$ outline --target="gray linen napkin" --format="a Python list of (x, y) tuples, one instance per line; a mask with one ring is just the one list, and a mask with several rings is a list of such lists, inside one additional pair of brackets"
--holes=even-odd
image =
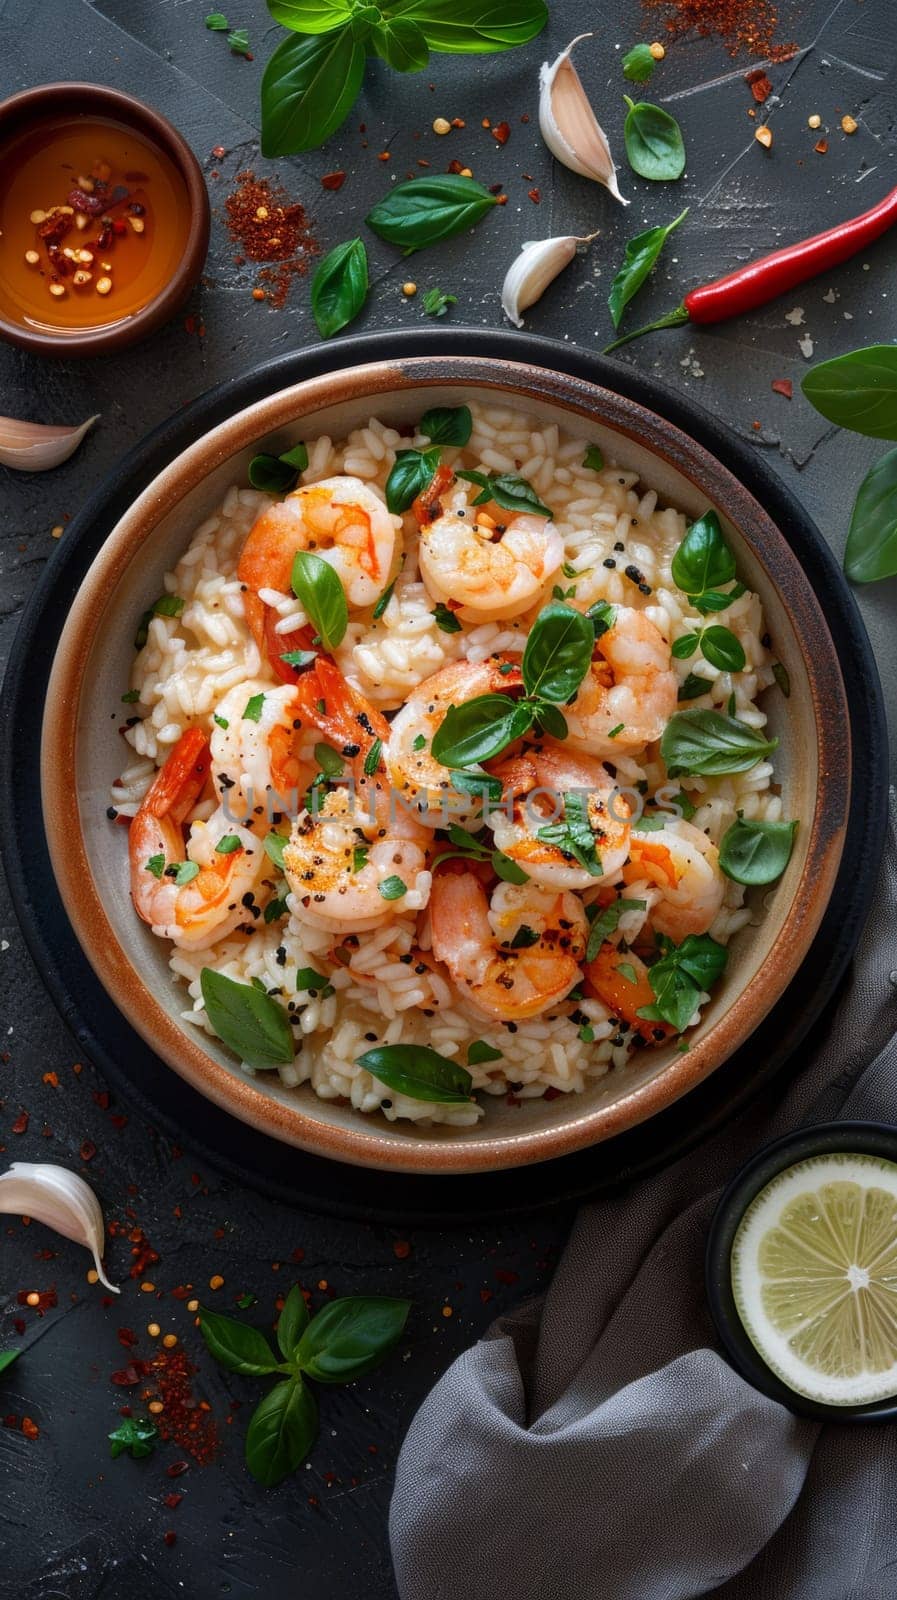
[(893, 1533), (897, 1461), (897, 1428), (815, 1424), (798, 1418), (748, 1385), (718, 1354), (703, 1287), (703, 1252), (710, 1219), (722, 1185), (759, 1146), (801, 1124), (840, 1116), (897, 1122), (897, 847), (892, 795), (892, 821), (877, 898), (844, 996), (820, 1051), (777, 1097), (775, 1086), (739, 1120), (662, 1174), (580, 1211), (548, 1295), (496, 1323), (481, 1342), (458, 1358), (418, 1410), (400, 1454), (390, 1518), (393, 1558), (401, 1600), (687, 1600), (712, 1591), (722, 1600), (888, 1600), (897, 1595), (897, 1539)]

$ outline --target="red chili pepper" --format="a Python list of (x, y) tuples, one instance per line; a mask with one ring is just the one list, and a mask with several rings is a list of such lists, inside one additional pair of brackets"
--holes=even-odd
[(764, 256), (715, 281), (691, 290), (676, 309), (654, 322), (627, 334), (606, 347), (606, 353), (648, 332), (689, 323), (710, 324), (753, 310), (823, 272), (838, 266), (866, 247), (897, 222), (897, 191), (896, 187), (871, 209), (824, 232)]

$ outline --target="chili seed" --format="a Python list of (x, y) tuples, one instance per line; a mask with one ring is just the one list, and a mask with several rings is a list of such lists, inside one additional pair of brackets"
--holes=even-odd
[(175, 1347), (178, 1341), (176, 1335), (169, 1333), (164, 1336), (162, 1340), (163, 1347), (167, 1349), (171, 1349)]
[(773, 141), (773, 136), (772, 131), (768, 125), (763, 124), (757, 127), (754, 134), (755, 140), (767, 149), (771, 148)]
[(417, 285), (412, 281), (406, 281), (402, 287), (402, 292), (405, 297), (413, 297), (417, 292)]
[(193, 1299), (187, 1302), (187, 1310), (193, 1313), (197, 1312), (199, 1308), (199, 1302), (197, 1299)]
[(27, 264), (31, 266), (35, 266), (38, 265), (40, 259), (38, 251), (31, 249), (25, 251), (24, 258)]
[[(86, 1277), (86, 1281), (91, 1284), (96, 1284), (99, 1280), (98, 1272), (94, 1268), (87, 1270)], [(50, 531), (55, 535), (55, 529)], [(62, 531), (60, 527), (60, 535)]]
[(112, 282), (111, 278), (107, 276), (100, 277), (96, 284), (96, 292), (103, 296), (107, 295), (112, 290)]
[(258, 287), (257, 287), (252, 290), (252, 298), (257, 301), (262, 301), (266, 298), (265, 291)]
[(858, 124), (854, 117), (849, 114), (845, 114), (841, 119), (841, 127), (843, 132), (847, 135), (851, 135), (857, 131)]
[(64, 296), (66, 292), (64, 285), (60, 283), (51, 283), (49, 286), (49, 293), (58, 299)]
[(26, 1299), (26, 1304), (30, 1307), (37, 1307), (40, 1303), (40, 1297), (39, 1293), (32, 1291), (27, 1294)]
[(209, 1281), (209, 1288), (214, 1291), (219, 1290), (224, 1284), (224, 1277), (218, 1274), (214, 1274)]
[(160, 1414), (164, 1409), (163, 1401), (155, 1400), (149, 1403), (148, 1410), (151, 1414), (156, 1415)]
[(147, 1327), (147, 1332), (150, 1337), (155, 1338), (161, 1333), (160, 1325), (152, 1321)]
[(822, 120), (820, 114), (813, 114), (808, 117), (808, 127), (814, 130), (818, 129), (821, 125)]
[(662, 61), (665, 57), (665, 48), (660, 42), (654, 42), (649, 47), (651, 56), (656, 61)]
[[(437, 117), (432, 124), (433, 132), (440, 136), (448, 134), (451, 129), (451, 125), (449, 121), (443, 117)], [(39, 220), (43, 220), (42, 216)]]
[(145, 1293), (151, 1293), (155, 1292), (155, 1284), (149, 1281), (145, 1281), (140, 1284), (141, 1291)]
[(134, 233), (141, 234), (145, 231), (145, 222), (141, 217), (133, 216), (129, 216), (128, 221)]

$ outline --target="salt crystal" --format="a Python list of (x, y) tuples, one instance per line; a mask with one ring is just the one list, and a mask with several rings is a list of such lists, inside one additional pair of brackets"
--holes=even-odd
[(795, 307), (790, 311), (785, 313), (785, 320), (793, 326), (798, 326), (803, 324), (805, 320), (805, 315), (803, 307)]
[(801, 352), (806, 360), (812, 359), (814, 351), (814, 341), (810, 336), (806, 336), (798, 341)]
[(839, 296), (834, 289), (830, 289), (822, 296), (823, 302), (830, 304), (834, 304)]

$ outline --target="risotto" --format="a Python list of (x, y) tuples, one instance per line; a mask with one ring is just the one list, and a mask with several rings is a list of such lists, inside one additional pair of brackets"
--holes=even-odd
[(193, 536), (140, 625), (130, 689), (126, 763), (112, 791), (111, 815), (127, 819), (134, 910), (166, 944), (188, 1022), (223, 1039), (250, 1073), (277, 1071), (283, 1083), (396, 1119), (471, 1125), (486, 1114), (487, 1095), (519, 1099), (581, 1092), (609, 1072), (624, 1072), (633, 1052), (676, 1041), (682, 1050), (729, 958), (728, 943), (753, 916), (745, 892), (785, 870), (796, 826), (781, 815), (761, 694), (788, 681), (772, 654), (758, 596), (743, 586), (713, 509), (691, 524), (632, 471), (604, 459), (597, 445), (503, 405), (432, 409), (407, 436), (375, 418), (340, 442), (323, 436), (251, 465), (252, 488), (235, 486)]

